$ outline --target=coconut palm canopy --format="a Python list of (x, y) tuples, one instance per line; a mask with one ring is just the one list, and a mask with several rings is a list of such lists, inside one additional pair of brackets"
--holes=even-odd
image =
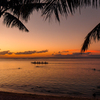
[(9, 26), (13, 27), (17, 27), (21, 30), (23, 30), (27, 32), (29, 31), (25, 26), (20, 20), (23, 20), (27, 22), (29, 18), (31, 13), (32, 13), (33, 10), (38, 10), (42, 8), (44, 4), (42, 3), (38, 3), (41, 1), (39, 0), (0, 0), (0, 18), (2, 15), (4, 19), (3, 23), (4, 21), (4, 25), (5, 23), (7, 27), (11, 27)]
[(6, 26), (11, 27), (9, 26), (14, 27), (14, 26), (20, 28), (18, 29), (23, 30), (27, 32), (29, 31), (25, 26), (20, 20), (23, 20), (27, 22), (29, 18), (31, 13), (35, 10), (41, 10), (42, 14), (42, 16), (45, 16), (45, 19), (51, 18), (54, 13), (56, 18), (59, 22), (60, 20), (59, 15), (63, 15), (68, 16), (68, 14), (73, 14), (77, 8), (79, 8), (83, 6), (91, 5), (92, 2), (93, 6), (97, 6), (97, 0), (91, 0), (93, 1), (89, 0), (0, 0), (0, 17), (3, 16), (4, 20), (4, 24), (6, 24)]
[[(75, 10), (79, 9), (79, 10), (84, 6), (90, 6), (92, 5), (94, 7), (98, 7), (100, 3), (100, 0), (0, 0), (0, 17), (2, 16), (4, 20), (4, 25), (5, 23), (7, 27), (18, 27), (20, 31), (21, 30), (28, 32), (29, 31), (26, 27), (22, 22), (23, 19), (26, 22), (28, 22), (30, 16), (33, 11), (36, 10), (38, 11), (39, 10), (41, 11), (41, 15), (47, 20), (48, 19), (50, 20), (52, 17), (52, 15), (55, 15), (55, 17), (60, 23), (60, 16), (64, 16), (66, 17), (70, 14), (74, 14), (75, 12)], [(84, 51), (88, 48), (88, 46), (91, 42), (92, 37), (95, 41), (97, 37), (98, 41), (99, 40), (100, 34), (99, 30), (100, 30), (99, 24), (87, 35), (85, 40), (81, 51), (83, 52)]]

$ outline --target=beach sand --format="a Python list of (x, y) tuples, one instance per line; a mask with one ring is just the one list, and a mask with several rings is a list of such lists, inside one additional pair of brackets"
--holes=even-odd
[(4, 92), (0, 92), (0, 100), (100, 100), (100, 99), (92, 98), (88, 98), (82, 97), (84, 98), (80, 97), (70, 97), (66, 96), (68, 97), (60, 96), (54, 96), (42, 95), (28, 94), (18, 93)]

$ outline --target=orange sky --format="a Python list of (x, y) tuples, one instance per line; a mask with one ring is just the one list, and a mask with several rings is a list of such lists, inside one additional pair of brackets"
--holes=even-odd
[[(100, 8), (96, 9), (91, 9), (93, 8), (89, 7), (85, 9), (82, 9), (81, 11), (81, 15), (78, 10), (74, 15), (69, 15), (66, 20), (64, 17), (61, 17), (61, 21), (60, 23), (54, 20), (56, 19), (54, 18), (53, 17), (50, 23), (47, 19), (47, 21), (44, 21), (43, 18), (39, 12), (37, 13), (35, 12), (32, 14), (28, 23), (24, 23), (29, 30), (29, 32), (28, 33), (20, 31), (19, 30), (18, 28), (7, 28), (4, 24), (3, 26), (3, 21), (1, 17), (0, 22), (0, 50), (0, 58), (5, 57), (37, 57), (48, 56), (63, 55), (67, 55), (71, 54), (80, 53), (80, 50), (82, 46), (84, 39), (88, 32), (90, 32), (100, 21)], [(95, 55), (100, 55), (100, 42), (92, 42), (87, 52), (90, 52)], [(28, 54), (25, 55), (25, 54), (16, 55), (15, 53), (20, 52), (37, 51), (35, 52), (43, 51), (47, 50), (47, 52), (36, 53)], [(5, 51), (6, 51), (6, 55), (1, 53)], [(8, 54), (9, 52), (13, 54)]]

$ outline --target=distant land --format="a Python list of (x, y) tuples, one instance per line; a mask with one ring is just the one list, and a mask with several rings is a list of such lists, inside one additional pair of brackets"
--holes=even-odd
[(81, 57), (78, 56), (76, 57), (77, 56), (73, 57), (75, 56), (71, 57), (73, 56), (69, 57), (33, 57), (21, 58), (0, 58), (1, 59), (100, 59), (100, 55), (89, 55), (91, 56)]

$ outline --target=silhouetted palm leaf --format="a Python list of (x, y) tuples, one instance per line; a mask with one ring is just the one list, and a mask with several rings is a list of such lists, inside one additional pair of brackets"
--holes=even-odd
[(84, 6), (91, 6), (92, 4), (93, 7), (97, 7), (100, 1), (100, 0), (44, 0), (44, 1), (46, 4), (44, 7), (42, 16), (45, 16), (45, 19), (49, 18), (49, 20), (54, 13), (56, 18), (59, 22), (60, 20), (59, 16), (62, 15), (68, 16), (68, 14), (73, 14), (77, 8), (80, 8)]
[(32, 3), (30, 4), (26, 4), (22, 6), (20, 10), (20, 14), (23, 19), (23, 20), (28, 21), (28, 17), (29, 18), (31, 13), (35, 10), (39, 11), (37, 10), (42, 9), (44, 4), (42, 3)]
[(83, 52), (88, 49), (89, 44), (90, 45), (92, 38), (94, 41), (99, 40), (100, 40), (100, 23), (89, 33), (88, 34), (86, 37), (82, 47), (81, 52)]
[(43, 13), (42, 15), (45, 16), (45, 19), (49, 18), (50, 19), (52, 15), (52, 14), (56, 14), (55, 15), (58, 21), (60, 21), (59, 15), (63, 15), (67, 16), (69, 13), (73, 14), (75, 10), (76, 8), (77, 10), (77, 6), (78, 7), (83, 4), (82, 3), (81, 1), (83, 0), (45, 0), (46, 5), (44, 6)]
[[(31, 13), (34, 11), (32, 10), (38, 10), (42, 8), (43, 8), (44, 3), (40, 3), (40, 0), (0, 0), (0, 18), (3, 14), (4, 16), (4, 24), (5, 22), (6, 26), (11, 27), (9, 26), (13, 27), (16, 26), (17, 27), (21, 30), (26, 30), (24, 31), (28, 32), (28, 30), (22, 23), (19, 19), (21, 17), (21, 21), (22, 20), (28, 21), (29, 18)], [(9, 13), (7, 13), (8, 10)], [(11, 15), (10, 13), (11, 11)], [(18, 21), (19, 20), (19, 23)]]
[[(10, 10), (11, 10), (11, 13), (12, 11), (14, 15), (18, 15), (17, 16), (22, 18), (23, 20), (28, 21), (29, 18), (31, 14), (34, 10), (37, 10), (38, 12), (38, 10), (43, 8), (44, 4), (45, 3), (37, 3), (33, 0), (34, 1), (33, 3), (32, 0), (30, 1), (32, 2), (29, 2), (27, 1), (29, 1), (30, 0), (26, 1), (27, 2), (28, 2), (28, 3), (24, 3), (18, 5), (12, 6)], [(36, 0), (38, 1), (40, 0)]]
[(13, 27), (14, 27), (14, 26), (19, 28), (19, 30), (23, 30), (27, 32), (29, 32), (29, 30), (25, 27), (21, 21), (9, 13), (5, 13), (4, 18), (4, 22), (3, 20), (4, 24), (6, 24), (7, 27), (11, 27), (9, 26)]

